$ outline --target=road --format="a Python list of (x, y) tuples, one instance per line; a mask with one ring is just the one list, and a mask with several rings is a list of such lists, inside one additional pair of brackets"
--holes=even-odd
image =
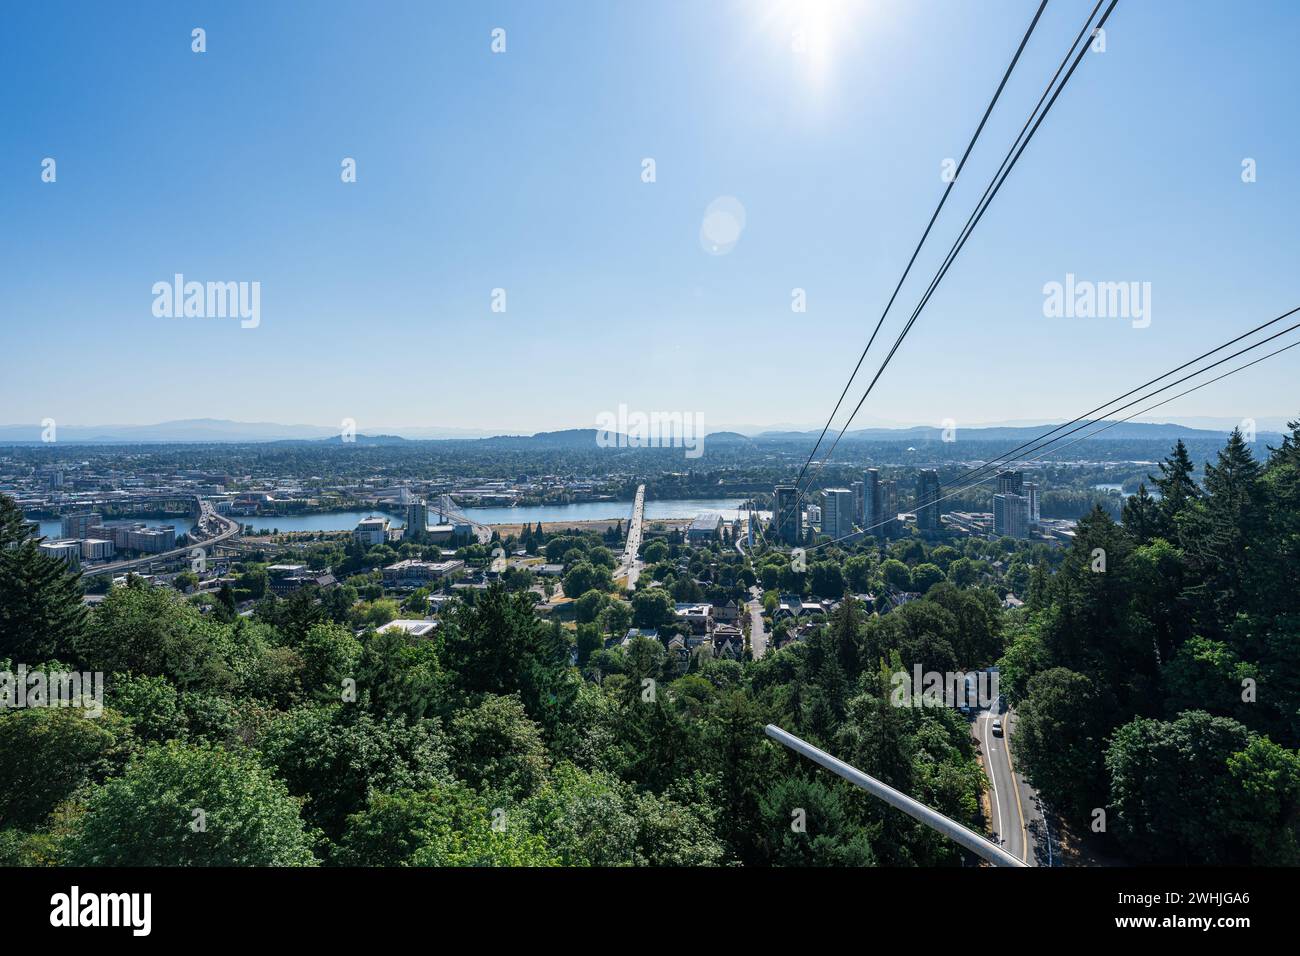
[(623, 555), (619, 567), (615, 573), (614, 578), (626, 576), (628, 590), (635, 589), (642, 567), (639, 552), (642, 538), (644, 510), (645, 484), (638, 485), (634, 502)]
[[(991, 710), (981, 711), (973, 725), (972, 732), (978, 743), (990, 784), (991, 827), (994, 839), (1007, 851), (1032, 866), (1041, 864), (1037, 857), (1044, 825), (1036, 792), (1015, 772), (1009, 742), (1014, 735), (1014, 714), (1009, 711), (998, 714), (996, 705)], [(994, 736), (991, 723), (1000, 715), (1004, 726), (1003, 736)], [(1047, 863), (1045, 843), (1040, 851), (1045, 855), (1041, 863)]]
[(193, 542), (182, 547), (136, 559), (121, 561), (82, 569), (82, 576), (88, 578), (109, 574), (115, 574), (141, 567), (146, 567), (156, 562), (161, 562), (189, 556), (192, 550), (196, 548), (206, 549), (229, 540), (238, 534), (242, 527), (239, 522), (218, 514), (207, 501), (199, 498), (200, 516), (195, 528), (218, 527), (222, 529), (215, 535), (200, 541)]
[(761, 589), (756, 586), (750, 589), (751, 599), (748, 603), (751, 623), (750, 640), (752, 655), (756, 660), (762, 657), (768, 649), (768, 636), (765, 630), (763, 618), (762, 593)]

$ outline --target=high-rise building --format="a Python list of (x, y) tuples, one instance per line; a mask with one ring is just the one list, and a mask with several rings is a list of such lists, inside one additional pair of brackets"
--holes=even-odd
[(846, 538), (853, 534), (853, 492), (846, 488), (830, 488), (823, 492), (821, 531), (835, 540)]
[(863, 528), (878, 536), (883, 536), (883, 529), (875, 526), (882, 520), (880, 516), (882, 511), (881, 489), (878, 469), (873, 468), (863, 471), (863, 499), (862, 522)]
[(854, 520), (860, 520), (863, 514), (865, 484), (861, 481), (851, 482), (850, 487), (853, 493)]
[(1028, 499), (1028, 520), (1031, 525), (1037, 525), (1040, 521), (1041, 517), (1040, 510), (1040, 489), (1037, 482), (1024, 482), (1024, 494)]
[(941, 488), (937, 472), (933, 469), (924, 469), (919, 472), (917, 483), (917, 497), (916, 520), (918, 530), (925, 532), (934, 532), (939, 530), (940, 525), (939, 516), (940, 512), (939, 503)]
[(1028, 538), (1029, 510), (1029, 498), (1023, 495), (1008, 493), (994, 494), (994, 534), (1021, 539)]
[(792, 547), (799, 544), (802, 531), (802, 516), (797, 505), (798, 498), (796, 488), (789, 485), (776, 485), (774, 491), (773, 526), (780, 541)]
[(880, 512), (876, 523), (881, 525), (879, 532), (883, 537), (891, 537), (897, 534), (899, 529), (898, 513), (897, 482), (891, 478), (880, 482)]
[(1023, 472), (1012, 470), (1000, 471), (997, 478), (997, 492), (1003, 494), (1012, 494), (1019, 495), (1023, 494)]
[(66, 539), (87, 537), (90, 528), (102, 525), (103, 521), (102, 514), (88, 511), (69, 514), (61, 516), (61, 536)]
[[(403, 538), (410, 541), (417, 542), (423, 541), (427, 537), (428, 515), (427, 505), (423, 500), (415, 499), (407, 503), (405, 511), (405, 526)], [(409, 493), (409, 489), (403, 486), (403, 490)]]

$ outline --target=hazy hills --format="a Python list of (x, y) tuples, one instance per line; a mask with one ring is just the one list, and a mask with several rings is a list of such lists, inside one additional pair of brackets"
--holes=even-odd
[[(58, 426), (56, 437), (60, 444), (246, 443), (275, 442), (343, 442), (339, 430), (318, 425), (241, 422), (219, 419), (189, 419), (142, 425)], [(527, 435), (496, 434), (483, 430), (421, 426), (383, 429), (384, 433), (357, 433), (354, 440), (360, 444), (399, 444), (412, 441), (468, 441), (477, 443), (547, 447), (589, 447), (598, 443), (596, 428), (558, 430)], [(1125, 422), (1111, 426), (1103, 433), (1108, 440), (1173, 440), (1222, 437), (1232, 429), (1227, 421), (1217, 427), (1197, 427), (1174, 423)], [(1025, 442), (1053, 427), (1055, 423), (1013, 424), (957, 427), (955, 437), (958, 441)], [(934, 426), (913, 426), (900, 428), (873, 427), (848, 431), (843, 442), (907, 442), (916, 444), (942, 441), (945, 430)], [(705, 443), (751, 444), (816, 441), (821, 429), (768, 431), (747, 435), (732, 430), (706, 434)], [(0, 425), (0, 444), (30, 444), (42, 442), (42, 427), (37, 424)], [(1280, 439), (1281, 419), (1267, 419), (1259, 422), (1257, 437), (1271, 443)], [(1089, 427), (1077, 433), (1080, 437), (1095, 430)], [(1201, 420), (1213, 426), (1219, 420)], [(613, 442), (624, 444), (617, 435)]]

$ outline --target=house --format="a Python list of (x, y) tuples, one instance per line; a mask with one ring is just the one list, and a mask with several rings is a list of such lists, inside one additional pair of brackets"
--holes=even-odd
[(711, 636), (713, 648), (716, 656), (725, 656), (725, 648), (734, 645), (737, 652), (743, 651), (744, 639), (741, 628), (731, 625), (716, 625)]
[(659, 640), (659, 636), (657, 628), (629, 628), (625, 635), (620, 639), (612, 637), (611, 642), (624, 646), (629, 644), (638, 637), (655, 640)]
[(702, 635), (708, 634), (712, 630), (713, 624), (713, 606), (708, 603), (680, 602), (675, 604), (675, 613), (678, 621), (689, 626), (693, 634)]
[(669, 641), (667, 647), (669, 656), (673, 659), (676, 671), (680, 674), (685, 673), (689, 666), (692, 649), (687, 640), (677, 633)]
[(740, 609), (734, 600), (730, 600), (726, 605), (721, 607), (715, 606), (713, 612), (715, 623), (720, 624), (736, 624), (740, 618)]

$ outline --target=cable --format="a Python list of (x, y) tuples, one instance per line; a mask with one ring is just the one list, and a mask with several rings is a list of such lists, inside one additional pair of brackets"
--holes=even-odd
[[(1110, 421), (1094, 431), (1080, 437), (1065, 445), (1047, 450), (1031, 458), (1021, 459), (1020, 463), (1024, 464), (1033, 462), (1078, 444), (1118, 425), (1169, 403), (1177, 399), (1253, 366), (1290, 349), (1300, 345), (1300, 339), (1198, 384), (1175, 395), (1116, 420)], [(989, 475), (971, 482), (963, 487), (940, 497), (931, 502), (925, 502), (927, 506), (955, 497), (974, 487), (992, 480), (997, 476)], [(806, 550), (811, 551), (831, 545), (858, 534), (863, 534), (884, 526), (896, 519), (888, 519), (849, 535), (818, 544)], [(1267, 340), (1262, 341), (1228, 357), (1225, 361), (1258, 347), (1273, 338), (1300, 328), (1300, 322)], [(915, 514), (917, 509), (898, 513), (904, 515)], [(1211, 366), (1192, 374), (1195, 375), (1207, 371)], [(1058, 441), (1068, 436), (1061, 436), (1052, 442)], [(1097, 424), (1095, 421), (1086, 424)]]
[(1022, 450), (1059, 431), (1081, 421), (1119, 401), (1210, 356), (1300, 311), (1300, 307), (1296, 307), (1256, 327), (1137, 387), (1037, 437), (958, 477), (956, 481), (960, 482), (977, 473), (996, 464), (999, 459), (1013, 457)]
[(956, 168), (953, 178), (948, 183), (933, 213), (875, 327), (827, 422), (795, 481), (797, 489), (822, 442), (878, 333), (885, 319), (948, 198), (993, 109), (1005, 87), (1049, 0), (1042, 0), (983, 115)]
[[(1026, 124), (1027, 136), (1024, 128), (1012, 146), (965, 226), (874, 377), (842, 428), (805, 490), (796, 496), (796, 508), (800, 504), (815, 479), (821, 472), (848, 428), (919, 316), (1011, 172), (1088, 51), (1087, 43), (1080, 48), (1072, 64), (1035, 121), (1034, 117), (1080, 40), (1088, 30), (1089, 25), (1104, 0), (1099, 0), (1048, 85)], [(1094, 32), (1102, 27), (1119, 0), (1111, 0), (1104, 14), (1093, 28)]]
[[(1112, 409), (1106, 413), (1106, 417), (1129, 408), (1133, 405), (1152, 397), (1168, 389), (1180, 384), (1205, 372), (1217, 367), (1247, 352), (1259, 347), (1284, 335), (1288, 332), (1293, 331), (1300, 327), (1300, 323), (1297, 323), (1240, 350), (1229, 355), (1224, 358), (1175, 380), (1124, 405), (1117, 408)], [(977, 468), (970, 471), (966, 474), (958, 477), (956, 480), (960, 482), (965, 480), (972, 475), (994, 468), (1001, 468), (1006, 462), (999, 463), (1001, 459), (1009, 459), (1026, 446), (1022, 445), (1010, 453), (1005, 453), (996, 457), (985, 464)], [(1028, 450), (1033, 451), (1061, 440), (1076, 432), (1090, 424), (1096, 424), (1096, 421), (1085, 421), (1069, 431), (1045, 442), (1043, 444)], [(1206, 354), (1210, 354), (1238, 341), (1245, 336), (1240, 336), (1224, 345), (1217, 348)], [(1153, 380), (1154, 382), (1186, 367), (1186, 364)], [(1300, 307), (1296, 307), (1278, 318), (1284, 318), (1300, 310)], [(1132, 394), (1131, 391), (1120, 397), (1122, 398)], [(1145, 385), (1133, 390), (1136, 391), (1146, 387)], [(1073, 420), (1078, 423), (1083, 416)], [(1105, 406), (1100, 407), (1107, 407), (1114, 402), (1110, 402)], [(1265, 326), (1273, 324), (1273, 322), (1268, 322)], [(1064, 425), (1059, 427), (1062, 428), (1067, 427)], [(1152, 384), (1149, 381), (1147, 385)], [(1053, 431), (1059, 431), (1059, 428)], [(1192, 362), (1200, 360), (1196, 359)], [(1248, 335), (1252, 333), (1245, 333)], [(1258, 331), (1258, 329), (1252, 331)]]

